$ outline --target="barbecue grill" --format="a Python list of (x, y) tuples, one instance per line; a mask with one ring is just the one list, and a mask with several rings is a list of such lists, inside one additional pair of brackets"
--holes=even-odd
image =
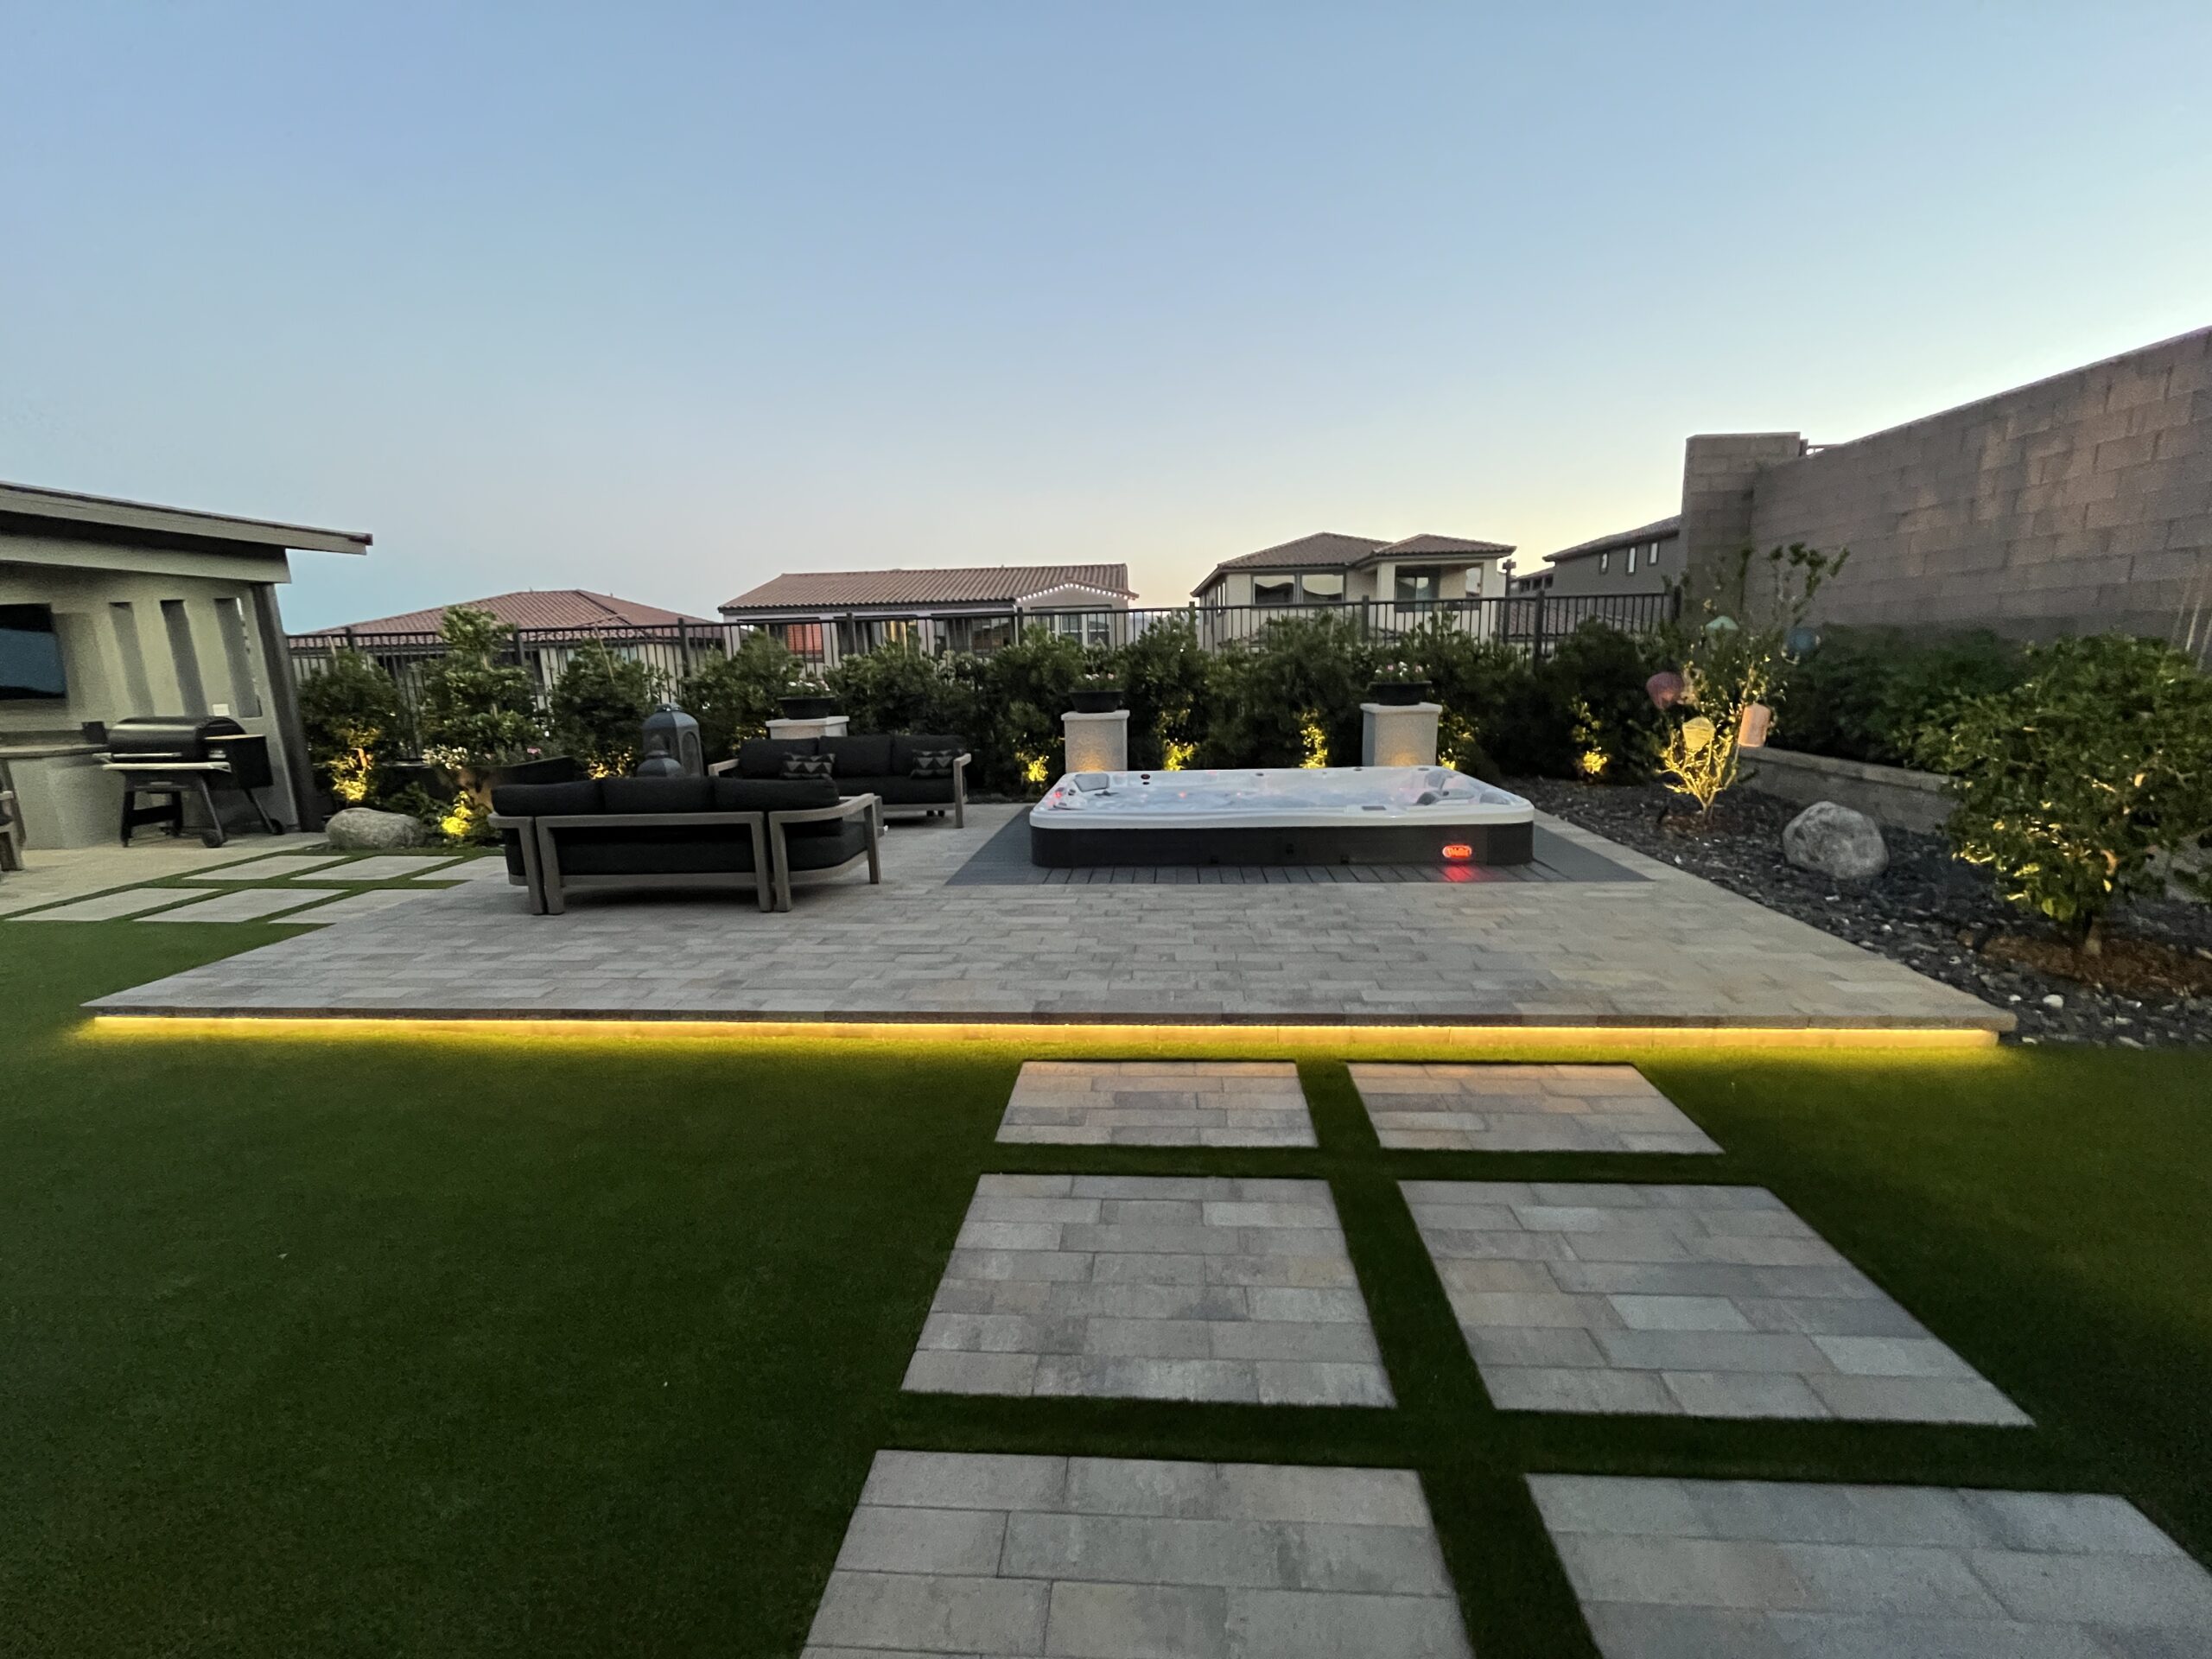
[(111, 723), (107, 729), (108, 751), (103, 767), (124, 777), (120, 839), (127, 847), (136, 827), (162, 823), (173, 837), (184, 834), (184, 805), (188, 796), (199, 800), (208, 824), (200, 839), (209, 848), (223, 846), (226, 838), (216, 793), (242, 795), (267, 833), (279, 834), (282, 829), (264, 808), (255, 791), (271, 785), (273, 776), (265, 737), (247, 733), (236, 721), (222, 716), (179, 715), (137, 717)]

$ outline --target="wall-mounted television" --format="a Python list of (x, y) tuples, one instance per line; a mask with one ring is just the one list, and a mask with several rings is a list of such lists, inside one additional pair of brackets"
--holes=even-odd
[(67, 684), (62, 656), (51, 607), (35, 604), (0, 604), (0, 701), (51, 700), (67, 696)]

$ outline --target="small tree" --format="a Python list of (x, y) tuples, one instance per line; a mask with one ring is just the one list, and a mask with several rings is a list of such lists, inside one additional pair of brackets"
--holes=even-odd
[(1130, 715), (1128, 731), (1130, 766), (1140, 770), (1184, 770), (1195, 757), (1211, 727), (1218, 681), (1218, 660), (1199, 643), (1194, 619), (1186, 615), (1157, 621), (1111, 656), (1109, 668), (1121, 683)]
[(296, 696), (313, 764), (326, 776), (334, 796), (344, 806), (359, 805), (375, 794), (379, 770), (400, 756), (404, 743), (404, 713), (396, 684), (379, 663), (354, 649), (336, 652), (321, 671), (301, 681)]
[[(1951, 709), (1944, 725), (1923, 733), (1918, 749), (1923, 763), (1952, 776), (1955, 807), (1948, 830), (1961, 857), (1993, 868), (2008, 900), (2044, 915), (2092, 955), (2101, 950), (2103, 919), (2114, 901), (2156, 886), (2152, 851), (2182, 852), (2212, 840), (2212, 682), (2183, 655), (2154, 641), (2110, 635), (2061, 641), (2030, 650), (2028, 678), (2014, 687), (1968, 699)], [(2206, 887), (2204, 877), (2182, 875), (2191, 885)]]
[(539, 722), (529, 676), (518, 664), (497, 660), (514, 632), (488, 611), (455, 606), (446, 611), (441, 630), (448, 648), (423, 673), (421, 717), (425, 759), (454, 771), (461, 790), (455, 810), (442, 826), (455, 840), (480, 840), (488, 833), (482, 822), (489, 811), (490, 772), (516, 757), (537, 736)]
[[(1681, 691), (1666, 708), (1672, 715), (1659, 752), (1663, 779), (1669, 788), (1696, 801), (1701, 817), (1709, 819), (1714, 803), (1738, 779), (1740, 730), (1745, 709), (1765, 700), (1785, 664), (1789, 632), (1804, 617), (1821, 585), (1844, 567), (1849, 550), (1832, 556), (1799, 543), (1765, 555), (1762, 594), (1752, 593), (1756, 551), (1745, 547), (1686, 621), (1662, 632), (1681, 667)], [(1748, 625), (1737, 619), (1755, 614), (1764, 619)]]
[(576, 650), (553, 687), (549, 698), (551, 733), (556, 743), (595, 777), (626, 776), (634, 763), (641, 738), (641, 725), (652, 709), (656, 690), (653, 675), (644, 663), (618, 658), (601, 640), (587, 641)]
[(747, 634), (734, 652), (712, 658), (679, 683), (678, 702), (699, 721), (703, 752), (716, 758), (734, 753), (739, 741), (766, 734), (766, 722), (778, 714), (778, 702), (793, 683), (800, 666), (798, 659), (779, 642), (765, 632)]

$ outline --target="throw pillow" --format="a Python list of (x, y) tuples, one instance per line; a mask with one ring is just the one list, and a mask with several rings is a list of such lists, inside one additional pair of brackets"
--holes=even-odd
[(911, 777), (922, 779), (950, 779), (959, 752), (952, 749), (940, 750), (917, 750), (913, 752)]
[(834, 760), (830, 755), (808, 755), (793, 753), (783, 757), (781, 775), (786, 779), (827, 779), (832, 775)]

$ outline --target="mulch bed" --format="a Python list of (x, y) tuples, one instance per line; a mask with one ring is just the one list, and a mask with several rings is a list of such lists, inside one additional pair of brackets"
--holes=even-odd
[(1986, 871), (1956, 860), (1942, 837), (1884, 828), (1891, 862), (1883, 875), (1866, 884), (1843, 883), (1789, 865), (1781, 853), (1781, 831), (1801, 806), (1745, 789), (1724, 797), (1709, 827), (1681, 821), (1685, 802), (1657, 785), (1623, 789), (1534, 779), (1509, 785), (1547, 811), (2011, 1010), (2019, 1020), (2017, 1040), (2113, 1043), (2141, 1047), (2212, 1043), (2212, 907), (2160, 899), (2141, 901), (2114, 913), (2101, 957), (2089, 957), (2035, 927), (2034, 918), (2001, 900)]

